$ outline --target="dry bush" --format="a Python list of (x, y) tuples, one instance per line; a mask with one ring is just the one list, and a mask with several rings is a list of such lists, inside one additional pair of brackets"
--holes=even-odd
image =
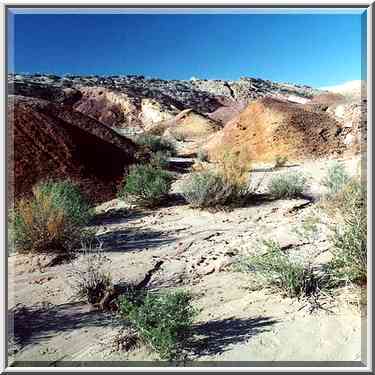
[(235, 151), (228, 147), (223, 147), (216, 155), (216, 159), (220, 172), (224, 177), (227, 181), (234, 185), (240, 186), (242, 187), (247, 185), (249, 181), (249, 176), (251, 169), (252, 164), (250, 151), (248, 147), (244, 146), (239, 151)]
[(136, 138), (136, 142), (138, 145), (146, 147), (155, 153), (159, 151), (165, 152), (169, 152), (172, 156), (176, 154), (176, 148), (173, 142), (166, 138), (149, 134), (143, 133)]
[(27, 199), (22, 199), (18, 201), (11, 215), (11, 235), (16, 251), (23, 253), (69, 253), (79, 244), (83, 234), (80, 226), (70, 217), (68, 212), (62, 207), (56, 204), (53, 195), (37, 186), (34, 190), (34, 197)]
[(208, 162), (209, 160), (209, 156), (207, 151), (202, 148), (201, 148), (197, 151), (197, 155), (196, 156), (199, 162)]
[(176, 129), (170, 129), (169, 131), (171, 136), (176, 140), (180, 142), (184, 142), (189, 140), (192, 136), (188, 131), (182, 128), (178, 128)]
[(67, 273), (68, 279), (68, 284), (72, 291), (72, 299), (77, 300), (84, 300), (93, 305), (97, 304), (101, 301), (105, 294), (112, 286), (112, 281), (109, 269), (110, 260), (102, 254), (102, 245), (93, 248), (90, 244), (90, 246), (83, 246), (82, 253), (79, 257), (75, 259)]

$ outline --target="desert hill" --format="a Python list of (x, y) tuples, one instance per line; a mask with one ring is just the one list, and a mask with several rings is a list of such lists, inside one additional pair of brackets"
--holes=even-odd
[[(263, 98), (250, 103), (243, 112), (227, 123), (222, 131), (212, 136), (205, 146), (212, 158), (223, 149), (228, 148), (239, 150), (246, 145), (252, 154), (248, 156), (253, 160), (269, 161), (274, 160), (276, 156), (281, 155), (286, 156), (291, 159), (303, 159), (318, 158), (327, 156), (342, 155), (349, 143), (351, 148), (360, 146), (360, 131), (352, 132), (352, 128), (342, 126), (339, 121), (324, 110), (314, 109), (308, 106), (274, 98)], [(348, 143), (348, 133), (351, 137)]]
[(10, 95), (9, 100), (9, 138), (10, 152), (9, 157), (11, 174), (9, 184), (15, 188), (15, 196), (30, 192), (32, 185), (42, 179), (47, 178), (70, 178), (78, 182), (89, 196), (97, 201), (112, 197), (116, 191), (115, 187), (124, 174), (124, 168), (134, 161), (136, 147), (133, 142), (123, 137), (104, 125), (93, 119), (73, 110), (68, 106), (62, 106), (43, 99)]

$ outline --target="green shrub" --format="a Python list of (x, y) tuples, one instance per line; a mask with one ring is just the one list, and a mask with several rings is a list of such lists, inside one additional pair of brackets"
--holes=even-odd
[(143, 339), (147, 343), (159, 354), (161, 359), (168, 360), (175, 360), (180, 358), (186, 341), (190, 334), (192, 325), (196, 312), (191, 303), (191, 297), (188, 293), (181, 291), (171, 293), (155, 294), (149, 292), (137, 297), (130, 297), (124, 296), (120, 301), (120, 310), (123, 317), (132, 323)]
[(168, 152), (172, 155), (176, 155), (176, 149), (174, 144), (169, 140), (162, 137), (148, 134), (143, 134), (139, 136), (138, 136), (136, 140), (136, 143), (140, 145), (144, 146), (150, 149), (154, 153), (159, 151)]
[[(11, 229), (10, 233), (16, 250), (21, 253), (49, 253), (54, 252), (65, 253), (69, 253), (79, 245), (85, 234), (82, 230), (82, 225), (87, 222), (90, 216), (88, 207), (81, 197), (78, 191), (68, 182), (60, 182), (56, 183), (48, 182), (36, 185), (33, 190), (33, 196), (29, 198), (20, 199), (16, 204), (11, 214)], [(68, 200), (72, 197), (72, 201)]]
[(137, 165), (130, 168), (129, 174), (125, 176), (122, 188), (119, 193), (119, 197), (125, 200), (132, 202), (141, 206), (150, 207), (160, 204), (167, 196), (170, 190), (172, 182), (172, 177), (168, 172), (150, 165)]
[(278, 243), (272, 240), (263, 242), (266, 250), (265, 254), (249, 256), (241, 260), (241, 270), (247, 269), (247, 271), (254, 272), (262, 277), (268, 285), (275, 287), (283, 292), (290, 297), (310, 296), (316, 294), (328, 285), (329, 281), (328, 275), (322, 273), (318, 274), (310, 264), (304, 264), (300, 261), (292, 261), (288, 255), (284, 254)]
[(285, 198), (292, 198), (297, 197), (301, 195), (305, 187), (306, 181), (305, 177), (301, 174), (293, 172), (289, 172), (291, 173), (279, 175), (272, 178), (269, 183), (268, 186), (269, 193), (273, 196), (278, 199)]
[(234, 202), (239, 199), (243, 199), (244, 194), (240, 188), (226, 180), (221, 174), (209, 171), (203, 171), (192, 174), (182, 187), (182, 195), (192, 207), (204, 208), (228, 205), (229, 204)]
[(84, 198), (78, 186), (68, 180), (64, 181), (48, 181), (42, 182), (36, 185), (41, 193), (51, 197), (54, 205), (63, 209), (67, 216), (77, 225), (86, 225), (93, 216), (93, 212), (88, 203)]
[(349, 182), (350, 178), (346, 171), (344, 166), (336, 161), (331, 164), (328, 170), (327, 175), (322, 181), (323, 186), (325, 186), (328, 190), (328, 195), (334, 195), (341, 191), (348, 182)]
[(358, 181), (352, 178), (343, 189), (330, 200), (334, 200), (335, 207), (341, 216), (342, 224), (337, 224), (333, 229), (333, 233), (332, 237), (333, 247), (331, 250), (333, 257), (330, 266), (334, 274), (339, 280), (361, 284), (366, 283), (367, 277), (367, 226), (366, 203), (366, 188)]

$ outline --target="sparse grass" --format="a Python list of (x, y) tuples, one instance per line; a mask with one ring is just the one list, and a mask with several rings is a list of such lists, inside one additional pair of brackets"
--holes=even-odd
[(335, 160), (331, 165), (328, 170), (327, 176), (323, 179), (322, 183), (328, 190), (329, 196), (333, 196), (343, 190), (344, 186), (349, 182), (350, 178), (346, 171), (344, 166)]
[(249, 272), (254, 272), (264, 280), (266, 284), (279, 290), (289, 297), (307, 297), (318, 294), (320, 290), (327, 288), (330, 284), (330, 275), (326, 273), (316, 271), (311, 264), (305, 264), (300, 261), (294, 261), (286, 254), (282, 250), (277, 242), (271, 240), (269, 241), (264, 241), (265, 253), (258, 255), (249, 256), (241, 260), (241, 270), (246, 270)]
[(89, 247), (83, 247), (83, 252), (79, 257), (75, 259), (67, 273), (68, 278), (68, 282), (73, 292), (72, 298), (76, 300), (84, 300), (93, 305), (99, 303), (104, 296), (106, 291), (110, 289), (112, 285), (112, 281), (108, 265), (110, 260), (102, 254), (101, 247), (92, 248), (90, 245)]
[(159, 205), (167, 197), (170, 190), (173, 178), (168, 172), (150, 165), (138, 165), (131, 167), (128, 175), (124, 177), (123, 185), (119, 193), (120, 198), (133, 203), (146, 207), (153, 207)]
[(332, 241), (333, 245), (331, 251), (333, 258), (330, 264), (332, 271), (339, 281), (361, 284), (365, 284), (367, 279), (367, 225), (366, 202), (366, 190), (357, 179), (351, 179), (341, 188), (343, 189), (330, 197), (327, 205), (330, 213), (334, 212), (335, 216), (341, 222), (333, 227)]
[(320, 223), (320, 219), (318, 216), (312, 215), (305, 218), (300, 226), (301, 227), (296, 227), (295, 226), (294, 231), (300, 238), (306, 242), (310, 242), (315, 240), (318, 238), (319, 234), (319, 228), (318, 224)]
[(155, 153), (159, 151), (165, 152), (169, 152), (172, 156), (176, 154), (176, 150), (175, 146), (171, 141), (160, 136), (157, 136), (149, 134), (142, 134), (136, 138), (136, 143), (139, 145), (145, 146)]
[(33, 197), (21, 199), (17, 202), (11, 215), (11, 237), (15, 246), (15, 250), (21, 253), (68, 253), (74, 250), (79, 244), (84, 235), (82, 229), (82, 225), (86, 223), (91, 216), (87, 203), (84, 201), (76, 187), (68, 182), (55, 182), (40, 183), (33, 188)]
[(366, 283), (367, 277), (367, 246), (366, 242), (367, 238), (367, 222), (365, 213), (348, 213), (344, 218), (344, 224), (341, 226), (336, 226), (333, 233), (333, 247), (331, 250), (333, 258), (330, 264), (334, 274), (338, 279), (344, 282), (349, 282), (362, 285)]
[(192, 325), (196, 312), (191, 303), (191, 297), (187, 292), (180, 291), (165, 293), (156, 293), (146, 292), (143, 294), (131, 297), (125, 296), (120, 299), (120, 308), (123, 318), (131, 322), (145, 342), (154, 350), (158, 353), (161, 359), (166, 360), (175, 360), (180, 359), (183, 353), (184, 345), (191, 331)]
[(271, 179), (268, 185), (268, 189), (270, 194), (277, 199), (289, 198), (287, 199), (298, 197), (300, 196), (305, 188), (306, 182), (306, 178), (302, 174), (294, 172), (289, 172), (289, 173), (276, 176)]
[(343, 165), (337, 162), (333, 162), (328, 171), (327, 175), (323, 180), (323, 184), (327, 187), (328, 193), (322, 202), (321, 206), (336, 223), (331, 226), (332, 234), (331, 238), (332, 244), (331, 252), (333, 256), (332, 260), (328, 265), (338, 284), (346, 283), (352, 283), (362, 285), (366, 283), (367, 279), (367, 223), (366, 200), (366, 186), (362, 184), (358, 178), (349, 176)]

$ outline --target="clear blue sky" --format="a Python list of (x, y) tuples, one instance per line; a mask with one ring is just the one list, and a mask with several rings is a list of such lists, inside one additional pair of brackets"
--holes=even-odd
[(39, 72), (106, 75), (115, 74), (136, 74), (167, 79), (188, 79), (193, 76), (208, 79), (237, 79), (242, 76), (250, 76), (278, 81), (305, 84), (317, 87), (337, 84), (350, 80), (361, 79), (361, 14), (356, 14), (175, 14), (16, 14), (8, 26), (14, 30), (14, 50), (9, 53), (9, 70), (16, 72)]

